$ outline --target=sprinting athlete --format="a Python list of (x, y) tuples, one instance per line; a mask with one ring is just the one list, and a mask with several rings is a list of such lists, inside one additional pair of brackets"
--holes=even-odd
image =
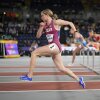
[(77, 31), (75, 32), (70, 32), (73, 34), (75, 41), (76, 47), (74, 51), (73, 50), (72, 63), (71, 62), (70, 66), (73, 65), (73, 64), (75, 60), (76, 54), (80, 52), (80, 50), (84, 48), (85, 47), (88, 49), (87, 43), (83, 36), (79, 33)]
[(40, 47), (34, 50), (31, 54), (31, 58), (29, 72), (28, 71), (27, 75), (23, 76), (20, 77), (21, 80), (25, 80), (32, 81), (33, 72), (33, 68), (34, 69), (36, 64), (36, 60), (37, 56), (43, 56), (48, 55), (52, 56), (52, 58), (56, 66), (59, 70), (67, 75), (71, 76), (73, 78), (84, 88), (85, 88), (85, 84), (83, 80), (83, 77), (79, 77), (75, 75), (72, 71), (64, 66), (61, 55), (62, 49), (61, 50), (61, 45), (59, 41), (58, 30), (59, 32), (59, 27), (63, 26), (64, 25), (70, 25), (70, 26), (75, 33), (76, 29), (73, 23), (71, 22), (59, 19), (55, 20), (53, 15), (54, 15), (52, 11), (50, 9), (46, 9), (42, 11), (41, 14), (41, 18), (43, 22), (41, 22), (39, 28), (37, 32), (37, 36), (35, 37), (40, 38), (40, 36), (41, 36), (43, 32), (45, 32), (48, 42), (49, 43), (45, 46)]

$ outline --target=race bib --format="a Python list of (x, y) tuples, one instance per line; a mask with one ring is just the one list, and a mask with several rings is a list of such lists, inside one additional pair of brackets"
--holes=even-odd
[(53, 40), (53, 36), (55, 35), (52, 34), (48, 34), (46, 35), (48, 42), (52, 42)]

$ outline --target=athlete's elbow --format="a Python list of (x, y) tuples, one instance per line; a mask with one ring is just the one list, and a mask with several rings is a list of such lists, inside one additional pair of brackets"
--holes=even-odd
[(75, 33), (76, 29), (75, 26), (73, 22), (70, 22), (69, 24), (70, 26), (73, 30)]
[(74, 24), (73, 23), (73, 22), (69, 22), (69, 24), (72, 28)]

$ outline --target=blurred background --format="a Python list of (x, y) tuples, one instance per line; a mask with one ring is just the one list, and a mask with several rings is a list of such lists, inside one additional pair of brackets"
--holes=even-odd
[[(53, 12), (57, 14), (59, 18), (70, 21), (72, 21), (75, 25), (77, 29), (84, 37), (89, 44), (90, 42), (89, 46), (95, 47), (98, 50), (100, 50), (100, 0), (0, 0), (0, 40), (14, 40), (18, 41), (18, 48), (20, 55), (23, 51), (27, 53), (23, 53), (26, 55), (28, 55), (29, 54), (28, 49), (31, 45), (32, 43), (35, 39), (36, 33), (39, 25), (40, 19), (40, 14), (41, 10), (48, 8), (52, 10), (53, 10)], [(72, 46), (72, 45), (74, 42), (73, 36), (70, 33), (70, 27), (68, 26), (63, 26), (65, 27), (61, 27), (60, 34), (60, 43), (66, 46)], [(44, 33), (40, 39), (39, 45), (41, 46), (46, 44), (47, 42), (46, 38)]]

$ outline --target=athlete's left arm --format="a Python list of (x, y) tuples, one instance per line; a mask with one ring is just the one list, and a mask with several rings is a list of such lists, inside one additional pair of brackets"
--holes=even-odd
[(80, 38), (82, 41), (83, 46), (87, 47), (87, 43), (85, 39), (79, 32), (75, 32), (75, 37), (76, 39)]
[(83, 47), (84, 46), (88, 48), (87, 42), (86, 41), (84, 37), (79, 33), (82, 40)]
[(62, 26), (65, 25), (69, 25), (75, 33), (76, 30), (75, 25), (73, 23), (69, 21), (61, 20), (63, 19), (57, 19), (59, 20), (55, 20), (55, 24)]

